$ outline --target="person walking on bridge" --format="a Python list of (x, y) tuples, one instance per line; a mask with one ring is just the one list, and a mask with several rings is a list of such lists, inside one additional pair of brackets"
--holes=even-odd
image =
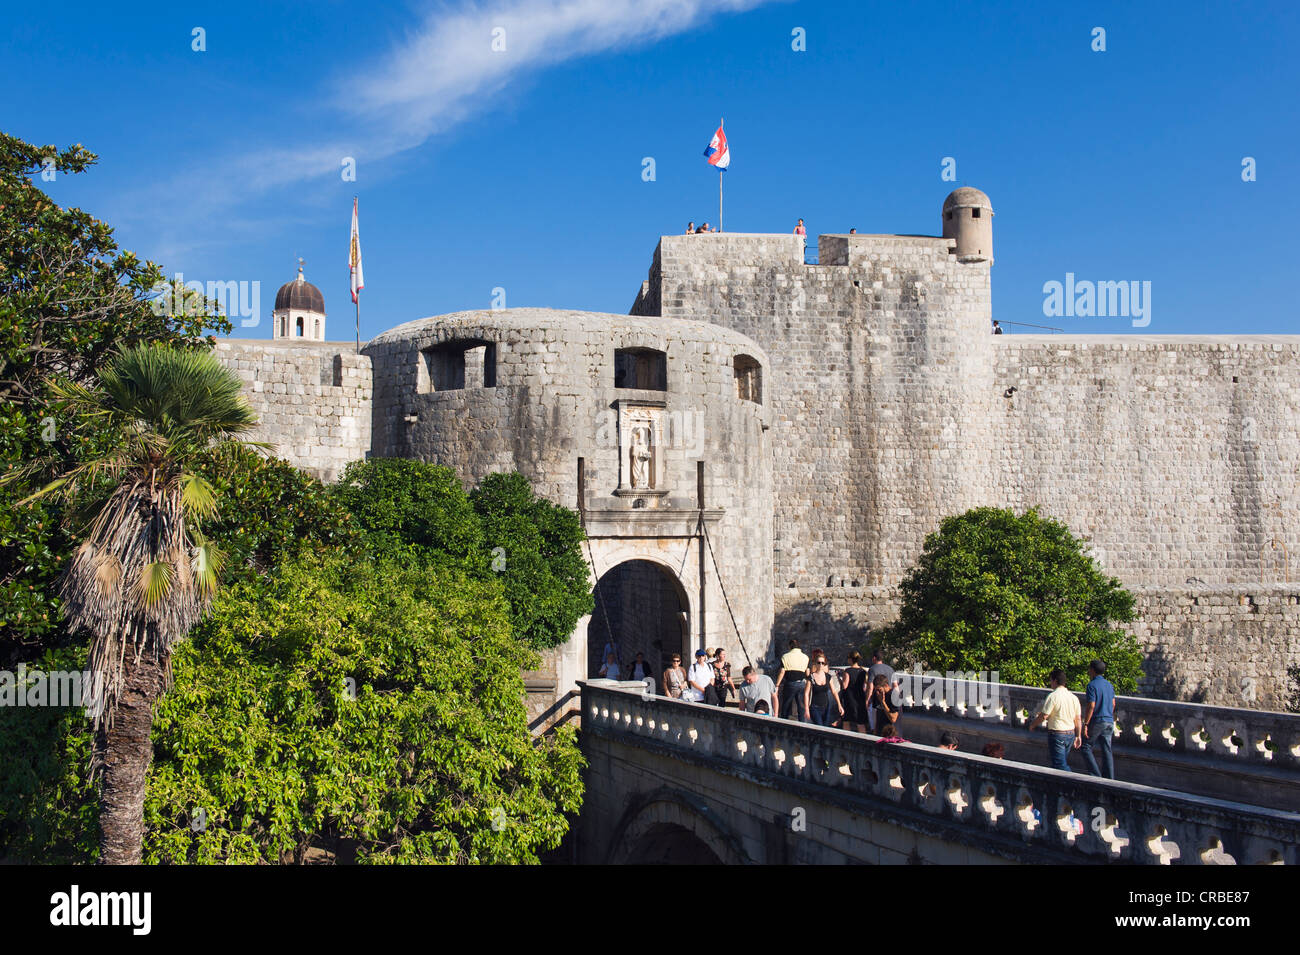
[(781, 667), (777, 675), (776, 686), (780, 694), (781, 706), (779, 715), (783, 718), (791, 718), (797, 721), (801, 721), (804, 692), (809, 661), (807, 654), (800, 650), (797, 639), (791, 639), (788, 644), (789, 650), (781, 659)]
[(803, 697), (803, 707), (805, 720), (816, 725), (827, 726), (843, 716), (843, 707), (840, 702), (836, 679), (829, 672), (825, 655), (820, 649), (814, 649)]
[(779, 703), (776, 688), (770, 677), (756, 672), (752, 666), (746, 666), (743, 671), (743, 682), (739, 691), (741, 707), (748, 712), (757, 713), (761, 704), (765, 706), (764, 711), (775, 715), (779, 710)]
[(681, 655), (674, 652), (671, 657), (670, 666), (664, 671), (663, 680), (664, 695), (673, 699), (678, 699), (682, 697), (686, 681), (686, 673), (681, 664)]
[(695, 661), (689, 669), (687, 675), (687, 686), (682, 695), (682, 699), (694, 702), (705, 702), (708, 698), (708, 694), (713, 684), (714, 670), (708, 659), (708, 652), (704, 649), (696, 650)]
[[(1102, 659), (1094, 659), (1089, 666), (1090, 681), (1086, 693), (1086, 704), (1083, 715), (1083, 739), (1081, 747), (1081, 754), (1088, 771), (1093, 775), (1115, 780), (1112, 742), (1114, 727), (1114, 711), (1115, 687), (1103, 677), (1107, 667)], [(1101, 758), (1100, 768), (1094, 753), (1094, 747), (1100, 752)]]
[(849, 666), (840, 672), (841, 687), (840, 700), (843, 707), (843, 719), (842, 728), (861, 733), (867, 733), (867, 680), (868, 670), (861, 666), (861, 654), (853, 650), (849, 655)]
[(1081, 708), (1077, 697), (1068, 688), (1064, 671), (1058, 668), (1052, 671), (1049, 678), (1051, 689), (1028, 728), (1031, 732), (1040, 724), (1046, 722), (1048, 731), (1050, 764), (1052, 768), (1069, 772), (1068, 757), (1071, 748), (1080, 748), (1082, 740)]

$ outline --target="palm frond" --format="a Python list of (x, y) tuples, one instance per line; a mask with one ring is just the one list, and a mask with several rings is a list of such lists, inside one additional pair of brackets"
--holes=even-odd
[(180, 475), (182, 505), (186, 513), (200, 519), (212, 517), (217, 513), (216, 492), (209, 482), (200, 475), (191, 473)]
[(173, 566), (167, 561), (160, 560), (148, 563), (141, 568), (136, 589), (136, 601), (146, 610), (152, 609), (171, 594), (174, 575)]
[(200, 541), (195, 548), (195, 555), (192, 565), (197, 591), (202, 599), (210, 600), (214, 594), (221, 574), (226, 564), (226, 554), (212, 541)]
[(151, 429), (171, 442), (205, 444), (214, 439), (245, 433), (256, 425), (257, 417), (243, 394), (240, 379), (208, 352), (196, 349), (177, 349), (157, 344), (132, 347), (118, 356), (99, 374), (104, 390), (115, 405), (131, 416), (148, 424)]

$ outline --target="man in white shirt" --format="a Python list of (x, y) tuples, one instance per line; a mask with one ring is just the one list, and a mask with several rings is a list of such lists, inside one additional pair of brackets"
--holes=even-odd
[(688, 699), (693, 702), (700, 702), (704, 700), (706, 690), (714, 681), (714, 669), (709, 662), (707, 650), (699, 649), (695, 655), (695, 661), (689, 669), (687, 676), (688, 686), (683, 692), (682, 699)]
[(1054, 669), (1048, 680), (1053, 691), (1046, 697), (1028, 728), (1032, 731), (1041, 723), (1047, 722), (1050, 762), (1052, 768), (1071, 772), (1068, 762), (1070, 748), (1080, 748), (1082, 741), (1081, 707), (1077, 697), (1066, 685), (1066, 677), (1063, 669)]

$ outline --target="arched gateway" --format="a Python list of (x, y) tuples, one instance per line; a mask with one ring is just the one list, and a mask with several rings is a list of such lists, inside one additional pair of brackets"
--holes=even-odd
[(689, 645), (690, 623), (689, 599), (682, 584), (673, 571), (657, 561), (633, 559), (621, 563), (605, 572), (595, 587), (595, 604), (587, 631), (588, 677), (598, 677), (609, 646), (616, 647), (621, 664), (628, 665), (634, 660), (637, 652), (643, 653), (657, 679), (667, 666), (673, 654), (680, 654), (685, 662)]

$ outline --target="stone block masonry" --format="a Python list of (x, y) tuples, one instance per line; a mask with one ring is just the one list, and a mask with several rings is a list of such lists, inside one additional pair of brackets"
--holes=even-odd
[(244, 384), (244, 392), (261, 420), (251, 439), (273, 444), (274, 454), (324, 481), (333, 482), (349, 462), (366, 458), (371, 446), (372, 387), (370, 359), (344, 343), (246, 340), (228, 339), (217, 342), (214, 353), (222, 363), (236, 373)]
[[(897, 607), (888, 592), (902, 580), (943, 518), (979, 505), (1039, 510), (1087, 538), (1100, 565), (1134, 591), (1171, 596), (1142, 600), (1160, 622), (1141, 632), (1151, 655), (1153, 693), (1228, 692), (1235, 705), (1278, 706), (1287, 696), (1285, 667), (1297, 649), (1294, 617), (1264, 615), (1225, 629), (1199, 604), (1171, 624), (1164, 607), (1186, 588), (1219, 588), (1238, 607), (1256, 591), (1290, 580), (1289, 553), (1300, 553), (1300, 336), (991, 335), (990, 265), (984, 261), (958, 261), (953, 240), (920, 236), (820, 236), (820, 265), (806, 266), (795, 235), (663, 236), (632, 311), (682, 321), (713, 322), (748, 335), (770, 355), (774, 518), (774, 639), (810, 632), (835, 659), (866, 629), (893, 618)], [(1218, 634), (1221, 668), (1234, 674), (1260, 673), (1253, 695), (1193, 664), (1161, 657), (1160, 638), (1197, 631)]]
[(996, 479), (988, 500), (1020, 510), (1033, 505), (1089, 538), (1100, 565), (1132, 587), (1239, 584), (1284, 580), (1286, 548), (1300, 549), (1300, 341), (1291, 336), (1006, 336), (997, 337), (994, 352)]

